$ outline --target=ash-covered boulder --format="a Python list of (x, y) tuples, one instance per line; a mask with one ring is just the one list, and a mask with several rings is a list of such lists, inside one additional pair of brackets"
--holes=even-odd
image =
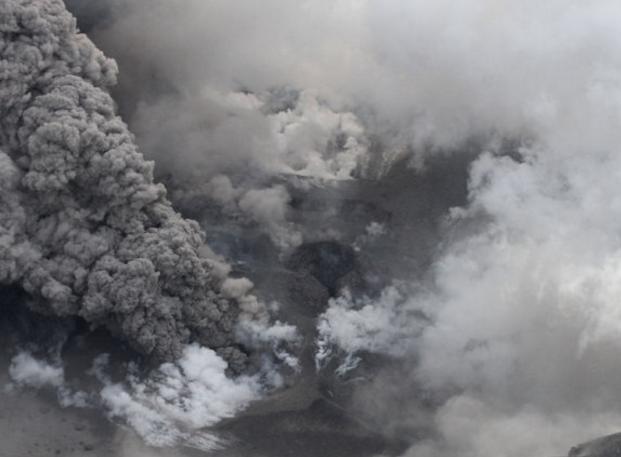
[(199, 255), (204, 237), (196, 223), (182, 218), (170, 205), (164, 187), (153, 182), (153, 164), (144, 160), (126, 126), (117, 115), (107, 88), (115, 83), (117, 70), (115, 63), (103, 55), (85, 35), (78, 33), (74, 19), (66, 10), (62, 0), (3, 0), (0, 4), (0, 285), (19, 285), (29, 296), (29, 307), (41, 313), (59, 316), (79, 316), (93, 325), (104, 325), (143, 353), (166, 359), (179, 354), (182, 345), (193, 338), (215, 349), (229, 346), (237, 311), (234, 303), (219, 296), (216, 291), (219, 283), (208, 260)]

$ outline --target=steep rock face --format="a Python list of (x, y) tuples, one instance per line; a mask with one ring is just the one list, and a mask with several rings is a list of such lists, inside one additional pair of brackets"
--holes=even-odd
[(66, 10), (62, 0), (4, 0), (0, 5), (0, 284), (17, 284), (31, 296), (30, 306), (38, 312), (62, 316), (78, 316), (95, 325), (104, 325), (144, 353), (167, 359), (178, 355), (182, 345), (192, 338), (217, 349), (229, 346), (231, 332), (237, 313), (235, 304), (217, 295), (218, 282), (209, 260), (199, 255), (204, 236), (195, 222), (183, 219), (171, 206), (163, 186), (153, 183), (153, 164), (144, 160), (126, 126), (115, 113), (115, 106), (106, 89), (116, 81), (117, 65), (101, 53), (85, 35), (78, 33), (74, 19)]

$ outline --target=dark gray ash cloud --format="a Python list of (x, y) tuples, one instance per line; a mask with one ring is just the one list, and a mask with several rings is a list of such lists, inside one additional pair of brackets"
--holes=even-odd
[(214, 348), (229, 346), (237, 312), (235, 303), (218, 294), (219, 277), (213, 273), (212, 263), (200, 253), (204, 238), (197, 224), (180, 216), (171, 206), (163, 186), (153, 181), (153, 164), (144, 159), (127, 127), (117, 115), (108, 90), (116, 81), (117, 65), (101, 53), (84, 34), (77, 33), (75, 21), (60, 0), (7, 0), (0, 5), (0, 53), (2, 72), (0, 83), (0, 172), (2, 176), (0, 231), (0, 283), (20, 285), (30, 295), (29, 306), (42, 313), (80, 317), (93, 325), (104, 325), (143, 353), (169, 359), (179, 355), (183, 344), (193, 339)]

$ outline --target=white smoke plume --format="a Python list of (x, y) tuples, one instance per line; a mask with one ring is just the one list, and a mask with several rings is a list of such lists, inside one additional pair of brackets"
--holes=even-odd
[(17, 384), (39, 388), (46, 386), (59, 387), (64, 384), (64, 372), (62, 367), (52, 365), (33, 357), (30, 353), (25, 352), (21, 352), (12, 359), (9, 369), (9, 374), (12, 380)]
[[(339, 343), (344, 351), (370, 350), (393, 355), (401, 350), (400, 329), (418, 329), (419, 319), (393, 322), (390, 315), (404, 315), (408, 307), (422, 312), (432, 321), (411, 343), (411, 357), (419, 359), (402, 382), (420, 385), (446, 399), (435, 420), (439, 439), (411, 449), (411, 456), (516, 456), (565, 454), (571, 443), (610, 432), (621, 426), (618, 410), (619, 344), (619, 206), (617, 202), (619, 175), (619, 63), (618, 4), (605, 1), (567, 4), (563, 2), (513, 4), (509, 2), (415, 2), (383, 2), (373, 22), (387, 21), (393, 29), (381, 46), (388, 66), (405, 71), (412, 88), (400, 93), (403, 103), (419, 105), (420, 113), (409, 133), (415, 138), (440, 149), (456, 145), (471, 135), (488, 135), (492, 138), (519, 138), (521, 143), (511, 156), (502, 155), (494, 142), (489, 142), (471, 168), (468, 207), (454, 211), (448, 221), (454, 232), (465, 234), (444, 246), (433, 266), (430, 292), (415, 294), (402, 305), (381, 298), (377, 304), (334, 302), (320, 323), (319, 334)], [(383, 327), (377, 323), (387, 316), (391, 322)], [(371, 99), (381, 92), (368, 90)], [(398, 342), (385, 346), (395, 336)]]
[[(600, 84), (612, 83), (616, 61), (615, 4), (604, 0), (587, 6), (553, 0), (544, 9), (531, 0), (519, 7), (506, 1), (416, 1), (389, 0), (380, 4), (363, 0), (291, 3), (275, 0), (249, 5), (235, 2), (111, 0), (110, 19), (95, 25), (92, 35), (104, 49), (114, 53), (123, 67), (121, 88), (132, 127), (138, 132), (138, 142), (148, 141), (147, 153), (167, 164), (162, 169), (190, 173), (200, 161), (212, 172), (239, 171), (240, 162), (253, 161), (250, 170), (334, 170), (325, 138), (338, 126), (346, 135), (345, 143), (365, 145), (367, 139), (378, 135), (384, 145), (383, 154), (413, 145), (417, 154), (458, 145), (466, 139), (484, 136), (530, 136), (546, 125), (546, 117), (556, 112), (571, 113), (560, 101), (580, 107), (582, 97), (572, 98), (595, 76)], [(280, 137), (288, 139), (284, 143), (269, 132), (273, 117), (285, 119)], [(183, 154), (185, 160), (173, 160), (169, 151), (171, 147)], [(351, 167), (337, 167), (331, 175), (348, 175)], [(126, 47), (126, 42), (141, 43), (140, 47)], [(308, 168), (312, 160), (321, 166)]]
[(413, 352), (416, 338), (428, 322), (415, 301), (407, 299), (397, 286), (392, 286), (383, 290), (380, 296), (375, 300), (365, 297), (355, 301), (347, 290), (339, 297), (330, 300), (328, 309), (319, 318), (317, 326), (318, 330), (316, 364), (321, 368), (331, 357), (335, 348), (344, 351), (347, 356), (346, 363), (351, 364), (354, 356), (361, 352), (381, 353), (394, 357), (403, 357)]
[(90, 397), (86, 392), (74, 389), (66, 384), (64, 369), (60, 361), (49, 361), (35, 357), (30, 353), (26, 351), (21, 351), (11, 359), (11, 363), (9, 367), (9, 375), (12, 383), (7, 385), (5, 390), (10, 392), (17, 386), (39, 389), (46, 388), (52, 389), (56, 394), (60, 405), (64, 407), (75, 407), (84, 408), (92, 405)]
[(191, 345), (184, 348), (182, 357), (173, 363), (163, 364), (145, 380), (130, 375), (126, 383), (113, 383), (101, 375), (103, 367), (99, 366), (100, 379), (105, 384), (100, 393), (101, 402), (111, 417), (121, 419), (129, 425), (150, 445), (160, 447), (171, 447), (179, 444), (203, 450), (209, 450), (222, 446), (221, 440), (214, 434), (202, 429), (213, 425), (225, 418), (231, 417), (244, 408), (248, 403), (259, 398), (263, 388), (258, 377), (239, 377), (233, 380), (226, 376), (227, 363), (212, 350), (195, 345)]
[(207, 451), (222, 447), (224, 441), (208, 429), (223, 419), (231, 417), (244, 408), (252, 401), (259, 399), (266, 389), (278, 386), (267, 384), (260, 379), (261, 375), (243, 376), (233, 379), (226, 376), (227, 363), (212, 350), (194, 344), (184, 347), (182, 356), (174, 362), (165, 363), (145, 376), (139, 376), (135, 367), (129, 370), (127, 377), (119, 382), (113, 382), (108, 373), (109, 356), (104, 354), (95, 358), (90, 372), (100, 384), (100, 388), (91, 387), (87, 392), (76, 390), (66, 378), (62, 360), (52, 361), (35, 357), (29, 352), (20, 352), (14, 356), (9, 367), (9, 374), (13, 384), (8, 387), (50, 388), (55, 391), (62, 406), (78, 408), (102, 408), (110, 418), (127, 425), (150, 446), (168, 448), (179, 445)]

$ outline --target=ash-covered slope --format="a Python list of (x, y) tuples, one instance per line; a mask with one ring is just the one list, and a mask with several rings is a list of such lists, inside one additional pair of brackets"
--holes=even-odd
[(28, 305), (39, 312), (63, 316), (78, 316), (95, 325), (104, 325), (144, 353), (168, 359), (178, 354), (183, 343), (193, 339), (216, 349), (227, 346), (236, 316), (235, 305), (216, 293), (218, 281), (208, 260), (200, 255), (203, 235), (195, 222), (183, 219), (171, 206), (163, 186), (153, 182), (152, 163), (144, 160), (126, 126), (115, 113), (115, 106), (106, 89), (116, 82), (116, 64), (104, 56), (85, 35), (78, 33), (74, 19), (66, 10), (62, 0), (2, 0), (0, 8), (0, 284), (18, 284), (32, 297)]
[(610, 435), (585, 443), (583, 443), (572, 448), (569, 453), (569, 457), (617, 457), (621, 456), (621, 434), (617, 433), (617, 434)]

